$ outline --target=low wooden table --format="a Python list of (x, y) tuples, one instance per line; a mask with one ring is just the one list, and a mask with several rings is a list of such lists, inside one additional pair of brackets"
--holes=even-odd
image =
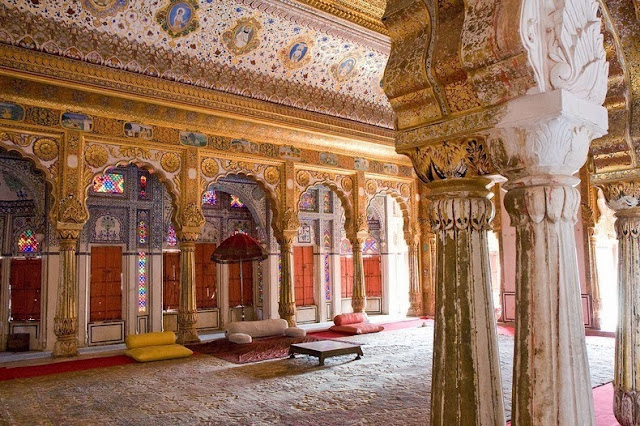
[(304, 343), (290, 345), (289, 353), (290, 357), (288, 358), (295, 358), (296, 353), (318, 357), (320, 366), (324, 365), (324, 359), (331, 357), (352, 354), (357, 354), (355, 359), (359, 360), (363, 354), (362, 350), (360, 345), (334, 341), (331, 340), (319, 341)]

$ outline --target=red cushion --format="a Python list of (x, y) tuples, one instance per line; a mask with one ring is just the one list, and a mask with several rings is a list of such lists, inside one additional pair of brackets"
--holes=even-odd
[(368, 321), (367, 315), (363, 313), (349, 313), (347, 314), (340, 314), (335, 316), (334, 321), (335, 325), (338, 326), (351, 324), (364, 323)]
[(355, 323), (357, 324), (339, 325), (333, 326), (328, 330), (338, 332), (355, 335), (360, 334), (374, 333), (379, 332), (384, 330), (384, 327), (376, 324), (368, 323)]

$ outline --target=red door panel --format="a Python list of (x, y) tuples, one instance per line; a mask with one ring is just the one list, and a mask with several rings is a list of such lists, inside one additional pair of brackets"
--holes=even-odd
[(122, 319), (122, 290), (121, 286), (122, 282), (122, 251), (121, 247), (111, 246), (91, 247), (91, 271), (90, 294), (90, 321), (94, 321), (117, 320)]
[(314, 297), (314, 278), (313, 246), (305, 246), (303, 247), (294, 247), (294, 260), (295, 290), (296, 306), (309, 306), (315, 304)]
[(377, 255), (364, 258), (363, 264), (365, 273), (365, 288), (367, 297), (382, 297), (382, 286), (381, 263), (381, 257), (378, 255)]
[(13, 259), (11, 263), (10, 283), (11, 315), (13, 321), (40, 320), (41, 306), (41, 259)]
[(341, 256), (341, 290), (342, 298), (348, 298), (352, 297), (353, 291), (353, 258), (350, 256)]
[(180, 284), (180, 253), (172, 252), (165, 252), (163, 255), (163, 310), (177, 309), (179, 304)]
[(195, 252), (196, 260), (195, 270), (196, 274), (196, 303), (198, 309), (209, 309), (217, 306), (216, 281), (216, 264), (210, 259), (217, 246), (212, 243), (197, 243)]
[[(229, 307), (233, 307), (241, 305), (248, 306), (253, 306), (253, 262), (243, 262), (243, 286), (241, 290), (240, 264), (238, 263), (228, 264), (229, 278)], [(244, 301), (242, 304), (241, 295), (243, 296)]]

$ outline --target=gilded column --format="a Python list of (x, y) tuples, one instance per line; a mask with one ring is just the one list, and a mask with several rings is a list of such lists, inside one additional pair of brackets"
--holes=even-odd
[(492, 302), (487, 233), (493, 213), (488, 187), (492, 181), (484, 178), (463, 178), (430, 183), (430, 213), (432, 228), (436, 235), (436, 301), (434, 350), (431, 409), (431, 425), (503, 425), (505, 421), (503, 407), (496, 328)]
[(409, 280), (409, 298), (410, 306), (406, 316), (420, 316), (423, 314), (422, 301), (422, 293), (420, 275), (420, 269), (419, 265), (420, 261), (420, 237), (413, 238), (408, 248)]
[(610, 207), (615, 211), (616, 219), (615, 226), (618, 242), (618, 323), (616, 331), (616, 343), (614, 377), (614, 414), (621, 426), (634, 426), (640, 424), (640, 371), (638, 367), (640, 360), (640, 347), (637, 342), (640, 331), (640, 181), (629, 181), (603, 185), (603, 191)]
[(196, 288), (195, 265), (196, 261), (195, 256), (195, 243), (198, 237), (198, 233), (190, 233), (178, 232), (180, 240), (180, 287), (178, 317), (178, 327), (177, 342), (181, 344), (200, 343), (196, 327), (198, 314), (197, 313)]
[(280, 243), (281, 253), (281, 259), (282, 275), (280, 287), (279, 304), (278, 312), (281, 318), (286, 320), (290, 327), (296, 327), (296, 310), (293, 277), (293, 243), (294, 239), (297, 234), (297, 230), (293, 231), (285, 231), (285, 236)]
[(598, 219), (597, 193), (595, 189), (591, 184), (591, 180), (589, 172), (589, 168), (586, 166), (581, 169), (580, 174), (581, 183), (580, 188), (582, 201), (581, 206), (583, 233), (583, 245), (585, 265), (586, 288), (586, 292), (591, 295), (592, 305), (592, 328), (596, 329), (600, 329), (600, 314), (601, 309), (600, 292), (595, 253), (596, 249), (597, 239), (595, 235), (595, 225)]
[(56, 357), (66, 357), (78, 355), (78, 287), (76, 270), (77, 268), (76, 251), (78, 238), (83, 224), (65, 224), (58, 227), (57, 235), (60, 246), (60, 267), (56, 314), (54, 320), (54, 331), (56, 338), (52, 355)]
[(351, 239), (353, 258), (353, 290), (351, 304), (352, 304), (353, 312), (358, 313), (365, 312), (366, 306), (366, 298), (365, 279), (363, 259), (362, 251), (364, 240), (356, 237)]

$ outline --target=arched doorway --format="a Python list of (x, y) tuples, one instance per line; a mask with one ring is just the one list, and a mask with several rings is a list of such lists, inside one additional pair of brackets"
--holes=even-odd
[(0, 313), (2, 320), (2, 349), (19, 342), (26, 343), (30, 350), (44, 350), (47, 331), (47, 325), (55, 310), (55, 299), (46, 297), (47, 282), (46, 266), (50, 261), (49, 253), (55, 242), (51, 241), (52, 232), (47, 226), (46, 217), (51, 201), (50, 195), (51, 191), (43, 173), (35, 168), (30, 160), (23, 159), (18, 154), (2, 152), (0, 156), (0, 245), (2, 252), (2, 259), (0, 263), (0, 275), (2, 282), (0, 296)]

